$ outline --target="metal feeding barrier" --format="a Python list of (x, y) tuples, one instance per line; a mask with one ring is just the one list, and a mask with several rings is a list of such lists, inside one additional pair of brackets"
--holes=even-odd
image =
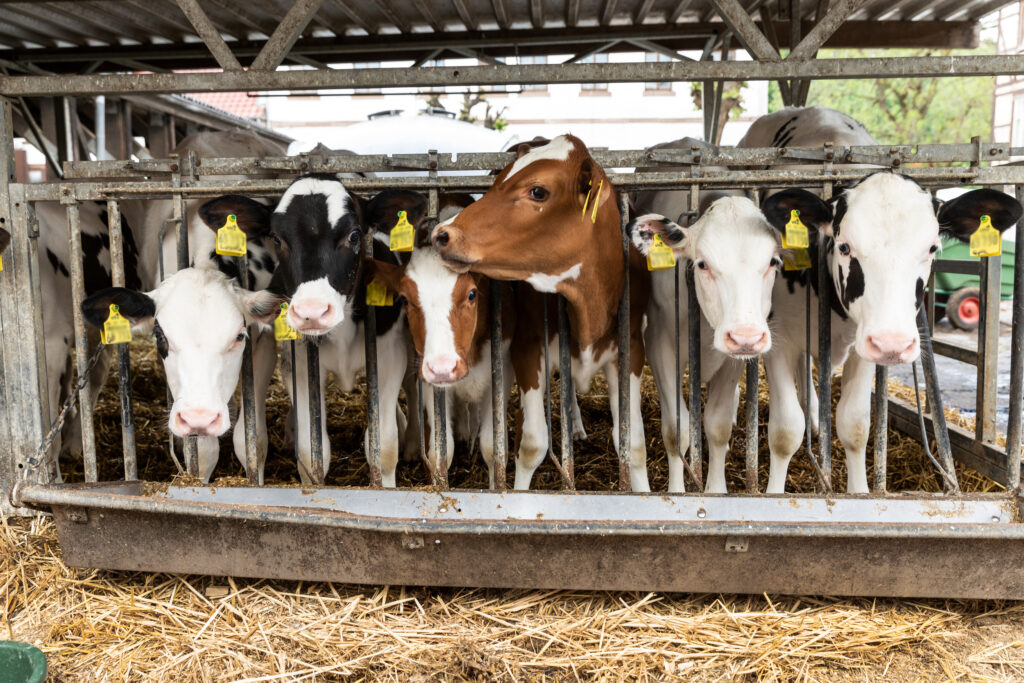
[[(757, 360), (746, 363), (745, 494), (703, 495), (701, 382), (689, 384), (690, 444), (686, 494), (629, 494), (629, 433), (629, 414), (629, 281), (619, 305), (618, 457), (620, 493), (576, 492), (572, 439), (572, 376), (566, 304), (560, 299), (557, 320), (543, 323), (558, 325), (561, 429), (557, 458), (550, 437), (548, 457), (562, 476), (562, 492), (506, 492), (507, 416), (501, 348), (501, 286), (491, 287), (495, 491), (448, 491), (444, 391), (434, 391), (436, 461), (428, 464), (434, 489), (382, 489), (374, 311), (368, 306), (366, 337), (369, 488), (324, 488), (318, 347), (311, 341), (285, 343), (297, 384), (296, 344), (306, 356), (314, 485), (303, 488), (171, 486), (150, 492), (137, 477), (128, 349), (117, 348), (126, 481), (97, 483), (96, 450), (86, 389), (78, 387), (86, 484), (51, 484), (44, 435), (57, 408), (47, 403), (34, 203), (57, 200), (67, 207), (75, 320), (75, 356), (80, 375), (87, 375), (91, 350), (79, 307), (84, 297), (79, 203), (106, 202), (114, 284), (124, 284), (120, 200), (171, 197), (179, 267), (188, 266), (186, 201), (231, 193), (275, 199), (302, 172), (406, 171), (406, 176), (345, 178), (346, 188), (360, 193), (398, 187), (426, 192), (433, 217), (442, 191), (483, 192), (491, 176), (443, 175), (449, 171), (489, 171), (511, 162), (511, 153), (417, 155), (314, 156), (250, 159), (194, 158), (69, 163), (63, 183), (7, 186), (13, 210), (13, 243), (0, 278), (0, 313), (4, 322), (2, 378), (6, 387), (0, 418), (13, 436), (0, 484), (14, 504), (53, 512), (67, 565), (351, 582), (523, 587), (1024, 598), (1024, 569), (1014, 559), (1024, 550), (1024, 530), (1019, 507), (1021, 412), (1024, 401), (1024, 249), (1016, 257), (1009, 434), (1003, 449), (980, 411), (977, 435), (947, 434), (932, 353), (966, 354), (930, 341), (928, 324), (922, 324), (922, 365), (945, 494), (886, 492), (886, 422), (919, 435), (918, 412), (887, 397), (886, 368), (877, 368), (874, 401), (874, 494), (851, 496), (835, 492), (832, 481), (830, 372), (819, 373), (819, 438), (815, 452), (807, 418), (807, 450), (821, 490), (814, 494), (773, 496), (758, 494)], [(869, 171), (835, 166), (858, 162), (899, 169), (924, 185), (1015, 185), (1020, 198), (1024, 166), (988, 164), (1024, 151), (978, 141), (957, 145), (629, 151), (592, 150), (603, 168), (666, 166), (655, 171), (608, 173), (620, 194), (623, 264), (629, 263), (627, 191), (688, 188), (693, 212), (703, 190), (815, 187), (827, 196)], [(676, 295), (685, 276), (689, 294), (689, 359), (676, 358), (676, 392), (680, 395), (685, 361), (691, 378), (700, 378), (700, 315), (691, 268), (675, 270)], [(256, 485), (256, 434), (251, 341), (246, 343), (242, 371), (247, 473)], [(1007, 486), (1006, 494), (962, 494), (955, 482), (954, 456)], [(822, 300), (817, 321), (819, 368), (829, 368), (830, 305)], [(989, 327), (975, 356), (987, 390), (996, 368)], [(185, 470), (199, 472), (194, 440), (185, 439)], [(545, 343), (545, 392), (551, 438), (550, 361)], [(998, 256), (973, 265), (986, 277), (999, 273)], [(983, 280), (986, 322), (998, 305)], [(810, 404), (811, 364), (807, 354), (804, 394)], [(820, 268), (820, 294), (827, 297), (829, 269)], [(408, 400), (422, 413), (422, 387)], [(811, 349), (810, 289), (806, 332)], [(228, 174), (261, 178), (226, 182)], [(683, 328), (676, 311), (677, 350)], [(1024, 221), (1015, 227), (1024, 241)]]

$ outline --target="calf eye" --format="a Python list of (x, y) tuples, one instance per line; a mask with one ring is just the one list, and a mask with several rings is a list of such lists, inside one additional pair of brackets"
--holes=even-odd
[(770, 262), (770, 267), (772, 268), (776, 268), (780, 266), (781, 265), (781, 261), (777, 257), (773, 257)]
[(932, 254), (936, 253), (938, 249), (938, 245), (932, 245), (929, 250), (929, 253)]
[(469, 292), (467, 298), (468, 301), (474, 301), (477, 295), (477, 290), (474, 289)]
[(851, 253), (851, 249), (847, 243), (839, 243), (837, 246), (838, 250), (841, 255), (847, 256)]
[(408, 301), (405, 296), (400, 295), (399, 297), (398, 295), (396, 302), (398, 305), (403, 307), (407, 305)]
[(244, 332), (240, 332), (236, 337), (236, 342), (242, 342), (245, 340), (245, 336), (246, 336)]
[(531, 199), (538, 201), (543, 201), (547, 199), (550, 193), (544, 188), (539, 186), (533, 186), (529, 191), (529, 195)]
[(703, 271), (707, 271), (709, 269), (705, 261), (701, 260), (696, 262), (696, 264), (697, 268)]
[(349, 233), (348, 238), (349, 243), (354, 246), (358, 244), (360, 240), (361, 236), (360, 231), (354, 230)]

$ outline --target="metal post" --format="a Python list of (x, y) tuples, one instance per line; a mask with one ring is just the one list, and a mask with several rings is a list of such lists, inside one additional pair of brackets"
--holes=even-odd
[(630, 461), (630, 356), (630, 296), (629, 255), (630, 243), (626, 226), (629, 220), (629, 210), (628, 195), (623, 191), (618, 198), (620, 217), (623, 274), (624, 286), (618, 309), (618, 392), (619, 432), (618, 436), (619, 464), (619, 488), (623, 491), (631, 490)]
[(446, 429), (447, 425), (447, 389), (437, 386), (432, 386), (432, 393), (434, 405), (434, 436), (435, 458), (434, 467), (437, 485), (444, 489), (448, 489), (447, 437)]
[(975, 427), (976, 439), (988, 443), (994, 442), (996, 431), (996, 408), (998, 385), (999, 319), (1002, 256), (982, 257), (979, 270), (981, 298), (982, 303), (980, 323), (978, 327), (976, 413)]
[[(257, 458), (257, 434), (254, 377), (253, 353), (254, 349), (254, 335), (260, 334), (256, 326), (250, 324), (243, 352), (241, 372), (242, 394), (242, 413), (245, 437), (245, 467), (247, 478), (250, 484), (254, 486), (260, 484), (260, 468)], [(240, 269), (243, 289), (249, 290), (250, 286), (247, 254), (235, 259)]]
[[(1018, 489), (1020, 485), (1020, 470), (1022, 411), (1024, 411), (1024, 248), (1015, 253), (1013, 296), (1013, 311), (1011, 337), (1011, 353), (1009, 411), (1007, 433), (1006, 485), (1008, 490)], [(1016, 237), (1020, 244), (1024, 246), (1024, 218), (1016, 224)], [(1017, 186), (1015, 192), (1018, 201), (1024, 201), (1024, 186)]]
[[(83, 377), (89, 373), (89, 350), (88, 337), (84, 319), (81, 309), (81, 304), (85, 297), (84, 262), (81, 239), (80, 212), (70, 188), (65, 188), (68, 194), (67, 216), (70, 244), (70, 262), (76, 364), (79, 378)], [(87, 382), (79, 392), (79, 408), (85, 476), (87, 482), (97, 482), (97, 470), (93, 416), (93, 407), (89, 391), (89, 386)]]
[[(828, 256), (827, 240), (819, 238), (818, 251), (818, 357), (819, 431), (819, 462), (827, 487), (831, 488), (832, 459), (831, 452), (832, 427), (831, 422), (831, 376), (832, 372), (830, 348), (831, 332), (831, 275)], [(831, 183), (825, 186), (823, 195), (826, 200), (831, 197)], [(808, 289), (812, 285), (808, 280)]]
[[(943, 467), (952, 481), (946, 483), (947, 492), (959, 493), (959, 489), (956, 479), (955, 467), (952, 455), (950, 441), (936, 369), (930, 334), (927, 328), (927, 320), (924, 310), (918, 310), (918, 324), (921, 329), (921, 359), (926, 385), (926, 395), (931, 414), (939, 459)], [(926, 439), (927, 435), (922, 433), (922, 439)]]
[[(702, 470), (702, 418), (701, 373), (701, 330), (702, 318), (697, 297), (693, 263), (686, 265), (686, 276), (688, 300), (688, 344), (689, 406), (690, 438), (689, 453), (691, 469), (699, 482), (703, 481)], [(690, 210), (695, 216), (699, 206), (699, 187), (695, 185), (690, 190)]]
[(875, 492), (881, 494), (886, 493), (887, 481), (887, 441), (888, 419), (888, 368), (883, 365), (877, 365), (875, 375), (875, 388), (873, 396), (872, 416), (874, 451), (874, 466), (873, 471)]
[(745, 362), (745, 386), (746, 398), (745, 425), (745, 457), (746, 485), (748, 493), (757, 493), (759, 489), (758, 482), (758, 451), (759, 433), (758, 412), (759, 358), (755, 358)]
[[(376, 311), (374, 306), (367, 305), (364, 324), (366, 396), (367, 406), (367, 459), (369, 464), (371, 487), (382, 487), (380, 436), (380, 415), (377, 352), (376, 339)], [(372, 235), (368, 235), (365, 242), (367, 254), (372, 254)], [(422, 404), (418, 405), (420, 422), (422, 429)]]
[(307, 371), (307, 392), (309, 397), (310, 431), (310, 449), (312, 461), (312, 477), (315, 485), (324, 485), (325, 469), (323, 459), (322, 426), (323, 415), (321, 408), (321, 392), (318, 347), (314, 341), (307, 339), (305, 344)]
[(569, 320), (564, 297), (558, 296), (558, 303), (560, 386), (561, 458), (562, 469), (567, 480), (567, 486), (568, 490), (574, 490), (573, 420), (572, 406), (575, 393), (572, 372), (572, 367)]
[[(134, 415), (131, 391), (130, 350), (127, 344), (117, 344), (118, 377), (121, 417), (123, 458), (126, 481), (138, 479), (137, 466)], [(117, 200), (107, 200), (107, 207), (112, 285), (116, 287), (125, 287), (125, 280), (122, 223), (119, 206)]]
[(498, 491), (504, 491), (506, 487), (507, 444), (506, 435), (507, 408), (506, 403), (503, 356), (502, 352), (503, 340), (502, 320), (503, 310), (502, 299), (504, 284), (493, 280), (489, 287), (491, 326), (492, 412), (493, 426), (493, 467), (494, 477), (493, 488)]
[(97, 95), (94, 100), (95, 108), (95, 113), (94, 117), (96, 156), (97, 160), (100, 161), (107, 159), (108, 155), (106, 151), (106, 117), (105, 96), (101, 95)]

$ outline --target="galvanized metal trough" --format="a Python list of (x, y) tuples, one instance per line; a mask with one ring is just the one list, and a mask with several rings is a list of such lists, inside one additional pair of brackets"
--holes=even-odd
[(918, 494), (863, 497), (733, 495), (725, 496), (556, 492), (510, 492), (312, 488), (169, 487), (145, 494), (140, 481), (107, 484), (25, 485), (15, 492), (21, 503), (54, 513), (65, 563), (71, 566), (377, 584), (707, 592), (1021, 599), (1024, 590), (1024, 544), (1024, 529), (1017, 504), (1004, 495), (948, 496)]

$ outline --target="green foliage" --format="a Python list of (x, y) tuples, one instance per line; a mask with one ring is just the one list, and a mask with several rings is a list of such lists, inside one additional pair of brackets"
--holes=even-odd
[[(813, 82), (809, 90), (808, 105), (821, 105), (841, 111), (862, 122), (870, 133), (882, 144), (924, 144), (966, 142), (973, 136), (990, 139), (995, 85), (993, 77), (972, 77), (968, 78), (900, 78), (880, 80), (822, 80)], [(952, 54), (994, 54), (994, 43), (985, 43), (976, 50), (822, 50), (819, 58), (901, 57), (906, 56), (944, 56)], [(769, 111), (776, 111), (783, 106), (777, 83), (772, 83), (769, 90)]]

